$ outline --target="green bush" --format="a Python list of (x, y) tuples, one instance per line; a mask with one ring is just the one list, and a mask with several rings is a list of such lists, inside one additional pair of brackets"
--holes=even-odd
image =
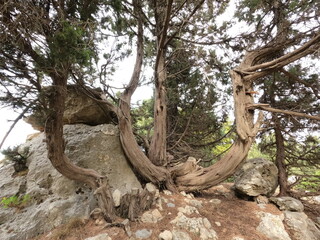
[(20, 172), (26, 170), (27, 168), (26, 164), (28, 156), (29, 156), (29, 149), (30, 148), (26, 147), (21, 150), (19, 150), (19, 146), (13, 146), (15, 147), (10, 147), (2, 151), (2, 153), (5, 157), (8, 160), (14, 162), (14, 168), (16, 172)]
[(4, 208), (12, 207), (19, 208), (24, 208), (26, 205), (30, 200), (30, 195), (26, 194), (27, 195), (19, 196), (14, 195), (10, 197), (3, 197), (1, 200), (0, 205)]

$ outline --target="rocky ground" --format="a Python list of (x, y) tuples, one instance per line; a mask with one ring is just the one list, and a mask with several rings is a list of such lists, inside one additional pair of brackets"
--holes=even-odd
[[(268, 203), (266, 198), (259, 199), (255, 201), (251, 200), (244, 200), (236, 197), (231, 187), (233, 185), (228, 183), (211, 188), (195, 196), (188, 194), (172, 194), (167, 191), (160, 193), (153, 207), (142, 215), (137, 221), (128, 223), (125, 219), (118, 219), (117, 223), (110, 225), (100, 219), (73, 219), (66, 224), (62, 225), (51, 231), (35, 238), (32, 240), (64, 239), (69, 240), (103, 240), (133, 239), (194, 240), (204, 239), (235, 240), (315, 240), (320, 239), (320, 230), (308, 225), (308, 220), (303, 222), (298, 223), (290, 217), (300, 214), (297, 218), (301, 220), (306, 215), (302, 212), (297, 212), (293, 209), (290, 211), (281, 211), (278, 206), (272, 203)], [(314, 204), (308, 206), (305, 211), (315, 222), (319, 221), (320, 205)], [(302, 231), (304, 227), (307, 231)], [(302, 228), (298, 231), (297, 232), (297, 228)]]
[[(297, 200), (290, 198), (268, 198), (264, 196), (272, 196), (277, 186), (277, 169), (269, 161), (261, 159), (247, 159), (234, 176), (235, 185), (225, 183), (195, 195), (185, 194), (172, 194), (166, 191), (160, 193), (152, 184), (148, 184), (143, 188), (128, 163), (122, 150), (117, 127), (109, 124), (90, 126), (82, 124), (64, 126), (65, 140), (67, 144), (66, 153), (72, 162), (84, 168), (94, 169), (107, 177), (111, 186), (115, 205), (120, 209), (121, 197), (134, 192), (147, 190), (155, 196), (153, 207), (132, 223), (125, 219), (119, 219), (113, 225), (108, 224), (95, 214), (91, 214), (92, 218), (88, 218), (91, 212), (97, 208), (96, 202), (90, 189), (84, 185), (65, 178), (53, 168), (47, 156), (44, 133), (32, 137), (19, 150), (28, 149), (26, 162), (27, 170), (17, 172), (12, 162), (0, 167), (0, 200), (9, 199), (14, 196), (28, 197), (24, 204), (13, 204), (14, 206), (6, 207), (0, 204), (0, 240), (36, 240), (53, 239), (114, 240), (137, 239), (188, 240), (192, 239), (239, 240), (320, 240), (320, 231), (315, 225), (320, 225), (320, 207), (316, 204), (302, 204)], [(239, 195), (246, 196), (246, 200), (236, 197), (233, 188)], [(313, 221), (309, 219), (305, 213), (309, 215)]]

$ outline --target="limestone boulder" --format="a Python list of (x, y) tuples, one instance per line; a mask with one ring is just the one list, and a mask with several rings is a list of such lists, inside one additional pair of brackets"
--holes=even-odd
[(271, 196), (270, 201), (274, 203), (278, 206), (280, 210), (285, 211), (289, 211), (302, 212), (304, 211), (304, 207), (302, 203), (298, 200), (294, 198), (290, 197), (272, 197)]
[(267, 160), (259, 158), (251, 159), (245, 161), (238, 169), (235, 174), (235, 182), (234, 186), (235, 192), (241, 195), (250, 196), (254, 197), (261, 195), (271, 196), (277, 188), (278, 184), (278, 170), (276, 166), (271, 162)]
[(283, 215), (275, 215), (268, 213), (263, 212), (259, 212), (256, 214), (260, 217), (261, 221), (257, 228), (256, 227), (257, 231), (263, 234), (270, 239), (275, 240), (291, 240), (290, 236), (288, 234), (285, 229), (283, 222)]
[[(13, 165), (0, 169), (0, 175), (6, 178), (0, 178), (0, 198), (7, 197), (17, 194), (22, 195), (29, 194), (31, 203), (17, 214), (12, 208), (5, 209), (0, 207), (0, 220), (1, 222), (0, 239), (12, 240), (14, 239), (25, 240), (52, 229), (57, 226), (66, 222), (72, 218), (81, 218), (88, 217), (91, 211), (97, 206), (91, 190), (86, 185), (72, 181), (64, 177), (52, 167), (51, 163), (47, 157), (47, 153), (44, 134), (42, 133), (28, 142), (23, 147), (29, 147), (29, 156), (27, 160), (28, 172), (26, 176), (13, 177)], [(119, 138), (119, 132), (116, 126), (107, 124), (94, 126), (90, 126), (82, 124), (75, 125), (65, 125), (64, 129), (66, 145), (66, 153), (72, 162), (79, 166), (94, 169), (100, 173), (108, 177), (112, 192), (117, 189), (124, 194), (131, 191), (132, 188), (136, 188), (141, 189), (141, 186), (127, 161), (122, 149)]]
[[(79, 124), (81, 123), (94, 126), (96, 125), (103, 124), (111, 123), (114, 117), (111, 111), (100, 105), (91, 98), (90, 98), (88, 94), (78, 87), (74, 85), (70, 85), (66, 88), (68, 92), (65, 104), (65, 109), (63, 119), (64, 124)], [(24, 119), (28, 123), (32, 125), (35, 130), (44, 131), (45, 115), (41, 111), (35, 110), (33, 114)], [(49, 93), (50, 88), (45, 90)]]
[(297, 212), (285, 211), (284, 213), (285, 219), (284, 219), (287, 226), (293, 233), (295, 240), (319, 240), (320, 238), (320, 231), (316, 226), (315, 224), (305, 213), (301, 212)]

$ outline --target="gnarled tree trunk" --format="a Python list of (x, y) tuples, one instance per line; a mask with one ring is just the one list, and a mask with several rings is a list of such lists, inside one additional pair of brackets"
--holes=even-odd
[(166, 88), (167, 70), (166, 66), (167, 34), (171, 13), (172, 5), (173, 1), (159, 0), (161, 1), (154, 1), (152, 5), (153, 5), (155, 14), (156, 24), (157, 50), (157, 54), (155, 64), (155, 71), (154, 75), (155, 79), (155, 89), (154, 116), (154, 131), (150, 145), (148, 156), (151, 161), (156, 165), (161, 166), (167, 166), (167, 117)]
[[(265, 109), (267, 104), (254, 104), (252, 95), (253, 91), (253, 82), (259, 78), (265, 76), (294, 61), (314, 52), (319, 48), (320, 34), (319, 34), (297, 49), (285, 55), (265, 63), (265, 59), (270, 59), (275, 50), (275, 47), (266, 47), (247, 53), (239, 67), (230, 72), (233, 83), (233, 92), (236, 123), (236, 130), (238, 137), (229, 152), (219, 161), (213, 165), (205, 169), (200, 169), (195, 167), (193, 171), (183, 176), (178, 176), (175, 180), (178, 186), (179, 190), (192, 191), (205, 189), (215, 185), (221, 182), (233, 174), (238, 165), (245, 159), (250, 149), (250, 147), (259, 129), (263, 119), (261, 111), (257, 120), (254, 124), (254, 109), (258, 108)], [(182, 170), (185, 166), (180, 165)], [(315, 116), (308, 116), (311, 118), (315, 118)], [(294, 112), (289, 113), (294, 115)]]
[[(252, 90), (252, 81), (243, 79), (242, 75), (236, 70), (230, 71), (233, 84), (233, 91), (236, 123), (238, 138), (234, 143), (230, 150), (225, 154), (223, 158), (211, 166), (207, 168), (194, 169), (194, 171), (183, 176), (178, 176), (175, 180), (178, 186), (179, 190), (192, 191), (206, 189), (215, 185), (223, 181), (233, 174), (241, 162), (246, 158), (252, 144), (262, 122), (262, 114), (259, 114), (259, 117), (256, 123), (254, 123), (254, 112), (246, 107), (253, 103), (253, 98), (250, 93)], [(241, 65), (240, 64), (239, 69), (243, 69), (251, 66), (257, 56), (248, 54), (245, 58)]]
[(98, 204), (102, 211), (106, 220), (112, 222), (115, 218), (115, 212), (114, 205), (107, 179), (92, 169), (85, 169), (77, 166), (71, 162), (64, 152), (65, 148), (65, 144), (63, 136), (63, 115), (65, 107), (65, 102), (67, 91), (67, 74), (59, 73), (57, 74), (52, 74), (53, 85), (48, 94), (49, 107), (50, 111), (48, 114), (45, 129), (46, 140), (48, 152), (48, 157), (52, 164), (61, 174), (69, 179), (78, 181), (89, 185), (93, 190), (98, 202)]

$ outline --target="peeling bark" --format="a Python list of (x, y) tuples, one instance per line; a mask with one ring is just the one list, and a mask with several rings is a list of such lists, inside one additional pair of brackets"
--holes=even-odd
[(159, 1), (154, 1), (154, 8), (156, 23), (157, 49), (157, 55), (156, 57), (154, 74), (155, 80), (155, 91), (154, 114), (154, 133), (151, 140), (148, 156), (152, 163), (158, 166), (166, 166), (167, 164), (167, 119), (166, 87), (165, 85), (167, 77), (166, 59), (167, 41), (167, 34), (171, 13), (172, 6), (173, 0), (165, 1), (167, 0), (163, 0)]
[[(152, 163), (149, 159), (142, 151), (135, 138), (133, 132), (131, 119), (130, 110), (131, 97), (138, 85), (143, 61), (143, 27), (142, 16), (138, 20), (138, 26), (137, 55), (134, 70), (129, 84), (125, 91), (121, 94), (119, 109), (115, 110), (119, 121), (120, 139), (125, 153), (133, 167), (139, 174), (142, 177), (147, 181), (151, 181), (153, 183), (158, 186), (163, 185), (172, 191), (176, 191), (170, 174), (168, 170), (162, 167), (157, 166)], [(134, 1), (136, 14), (141, 16), (142, 14), (139, 10), (139, 1)]]
[(55, 169), (61, 173), (61, 174), (69, 179), (88, 184), (95, 192), (99, 206), (104, 214), (104, 218), (111, 223), (115, 218), (115, 209), (114, 209), (112, 196), (108, 184), (107, 179), (92, 169), (85, 169), (77, 166), (71, 162), (64, 152), (65, 148), (65, 144), (63, 136), (63, 115), (65, 107), (65, 102), (67, 91), (66, 84), (67, 86), (67, 77), (61, 77), (57, 75), (52, 76), (53, 86), (49, 94), (49, 107), (50, 111), (48, 115), (45, 127), (46, 140), (48, 152), (48, 157)]

